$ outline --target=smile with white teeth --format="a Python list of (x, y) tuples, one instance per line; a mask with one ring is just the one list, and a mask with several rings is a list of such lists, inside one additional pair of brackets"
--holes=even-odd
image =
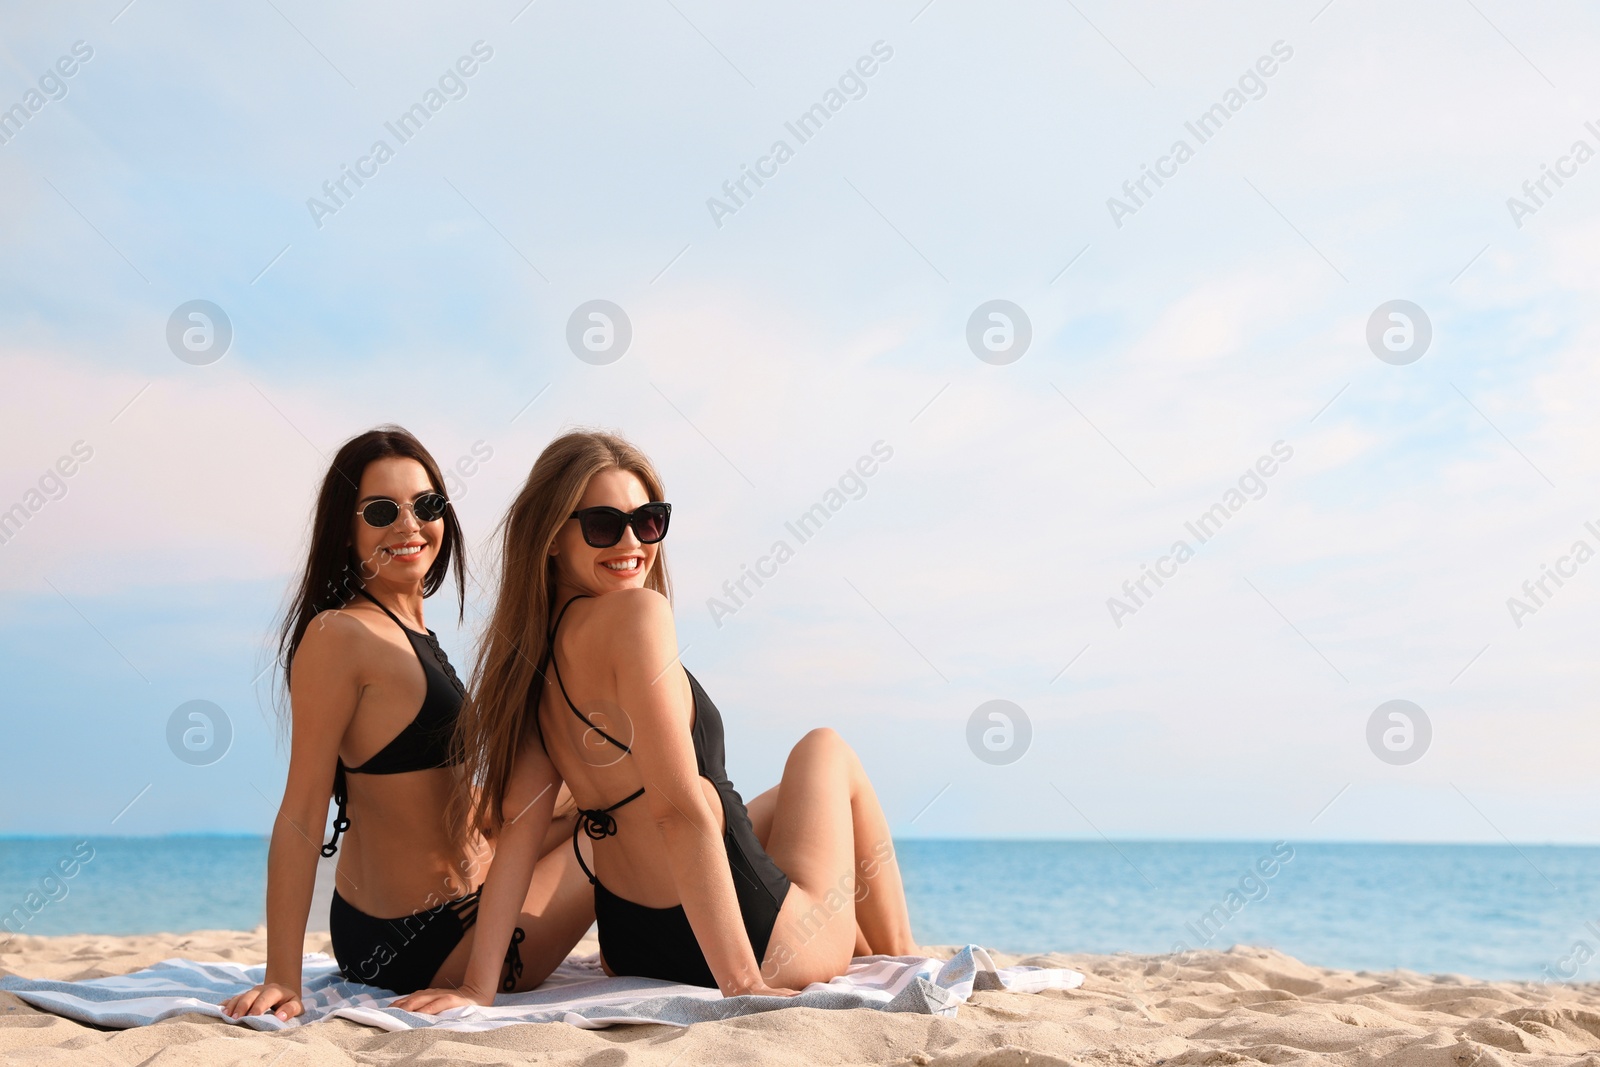
[(409, 558), (421, 552), (424, 546), (419, 544), (413, 545), (388, 547), (384, 550), (395, 558)]
[(611, 561), (607, 561), (601, 564), (612, 571), (621, 572), (633, 571), (637, 569), (641, 561), (638, 557), (631, 557), (626, 559)]

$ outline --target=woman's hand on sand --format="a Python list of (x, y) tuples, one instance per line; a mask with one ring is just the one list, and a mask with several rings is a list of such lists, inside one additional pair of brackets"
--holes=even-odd
[(221, 1005), (228, 1016), (236, 1019), (247, 1015), (271, 1013), (283, 1021), (300, 1015), (304, 1010), (299, 991), (277, 983), (262, 983), (245, 992), (230, 998)]
[(411, 993), (393, 1002), (391, 1006), (410, 1012), (425, 1014), (438, 1014), (452, 1009), (470, 1006), (491, 1006), (494, 998), (480, 999), (471, 996), (463, 989), (430, 988)]

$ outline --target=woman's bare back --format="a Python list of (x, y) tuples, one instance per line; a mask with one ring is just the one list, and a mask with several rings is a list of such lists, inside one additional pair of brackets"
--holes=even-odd
[[(638, 769), (626, 751), (604, 735), (632, 748), (635, 739), (632, 718), (618, 703), (615, 677), (608, 669), (618, 614), (629, 610), (626, 591), (561, 602), (568, 608), (560, 618), (538, 705), (539, 727), (549, 754), (580, 808), (595, 811), (608, 809), (644, 786)], [(675, 886), (661, 874), (668, 869), (664, 843), (645, 805), (628, 803), (609, 812), (618, 832), (593, 845), (595, 875), (616, 895), (647, 907), (669, 908), (680, 903)], [(676, 660), (662, 665), (658, 684), (674, 687), (674, 704), (683, 708), (683, 731), (687, 735), (694, 727), (694, 705), (687, 676)], [(698, 783), (718, 821), (719, 832), (725, 828), (725, 816), (715, 784), (702, 776)], [(571, 705), (588, 718), (588, 723), (574, 713)]]

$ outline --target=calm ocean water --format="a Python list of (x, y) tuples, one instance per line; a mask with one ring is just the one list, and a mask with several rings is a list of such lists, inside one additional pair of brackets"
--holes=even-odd
[[(975, 841), (913, 840), (898, 844), (916, 936), (925, 944), (976, 943), (1011, 951), (1167, 952), (1177, 944), (1225, 948), (1236, 943), (1275, 947), (1310, 963), (1346, 968), (1459, 973), (1481, 978), (1600, 980), (1600, 847), (1322, 844), (1227, 843)], [(267, 841), (248, 837), (103, 838), (78, 847), (74, 838), (0, 838), (0, 929), (40, 934), (177, 932), (208, 928), (250, 929), (262, 922)], [(1597, 960), (1581, 966), (1571, 961), (1579, 940)], [(58, 862), (74, 867), (72, 878), (61, 877)]]

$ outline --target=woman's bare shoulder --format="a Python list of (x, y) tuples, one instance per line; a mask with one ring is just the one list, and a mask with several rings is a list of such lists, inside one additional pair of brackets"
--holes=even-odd
[(645, 586), (606, 592), (587, 601), (588, 607), (574, 630), (575, 643), (588, 654), (615, 664), (638, 658), (637, 653), (676, 647), (676, 637), (671, 605), (667, 598), (657, 591)]
[(656, 590), (646, 587), (635, 587), (610, 591), (595, 597), (587, 614), (599, 630), (608, 631), (615, 627), (654, 629), (672, 626), (672, 611), (670, 603), (665, 596)]
[(326, 672), (338, 673), (359, 671), (364, 658), (364, 654), (378, 638), (369, 624), (346, 607), (321, 611), (311, 620), (296, 649), (294, 664), (309, 666), (321, 673)]

